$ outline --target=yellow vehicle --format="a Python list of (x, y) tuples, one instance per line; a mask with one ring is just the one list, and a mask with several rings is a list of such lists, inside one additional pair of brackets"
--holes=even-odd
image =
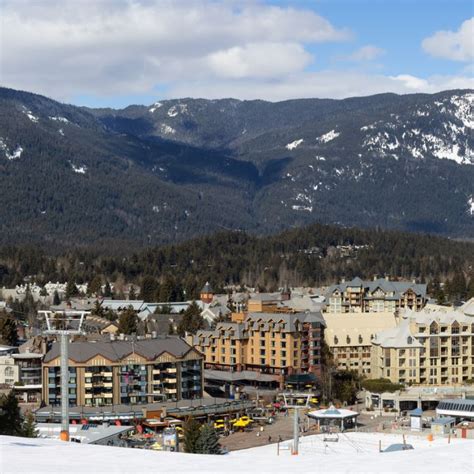
[(225, 429), (226, 425), (225, 424), (225, 420), (221, 419), (219, 419), (215, 421), (213, 426), (214, 426), (215, 429)]
[(310, 403), (315, 405), (318, 404), (319, 400), (315, 397), (311, 397), (313, 398), (310, 398)]

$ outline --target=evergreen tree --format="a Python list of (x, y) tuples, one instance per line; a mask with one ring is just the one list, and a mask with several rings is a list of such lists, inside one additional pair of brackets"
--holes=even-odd
[(134, 286), (132, 285), (131, 284), (128, 296), (129, 301), (130, 300), (136, 300), (137, 298), (137, 297)]
[(473, 274), (470, 279), (470, 281), (467, 290), (467, 299), (474, 298), (474, 274)]
[(219, 443), (219, 439), (215, 429), (211, 424), (206, 424), (202, 426), (200, 432), (199, 437), (196, 444), (196, 452), (202, 454), (222, 454), (221, 447)]
[(66, 300), (70, 300), (72, 297), (77, 296), (79, 295), (79, 291), (73, 279), (69, 279), (66, 286), (66, 290), (65, 294)]
[(87, 289), (87, 294), (90, 296), (100, 296), (101, 292), (102, 284), (102, 280), (100, 276), (96, 275), (90, 282)]
[(38, 436), (38, 430), (37, 432), (34, 416), (31, 411), (27, 413), (23, 423), (22, 430), (22, 436), (30, 438), (34, 438)]
[(103, 295), (107, 298), (111, 298), (112, 296), (112, 291), (110, 283), (107, 281), (105, 285)]
[(131, 306), (124, 310), (120, 315), (119, 319), (118, 332), (129, 335), (137, 332), (138, 320), (137, 314), (136, 313)]
[(143, 277), (142, 282), (141, 289), (140, 298), (146, 302), (151, 302), (155, 301), (157, 296), (158, 290), (158, 283), (156, 279), (151, 276), (147, 275)]
[(58, 306), (61, 302), (58, 291), (56, 290), (54, 291), (53, 300), (53, 304), (54, 306)]
[(201, 425), (192, 417), (189, 417), (186, 421), (183, 427), (184, 435), (184, 451), (187, 453), (197, 453), (198, 446), (198, 442), (200, 435), (200, 429)]
[(204, 320), (201, 315), (201, 311), (195, 301), (193, 301), (183, 314), (183, 318), (178, 325), (177, 331), (179, 335), (183, 337), (186, 332), (193, 334), (195, 334), (199, 329), (203, 329), (205, 325)]
[(17, 328), (15, 320), (6, 312), (2, 311), (0, 314), (0, 338), (4, 344), (11, 345), (9, 346), (14, 346), (18, 344), (18, 339)]
[(18, 436), (22, 436), (23, 424), (19, 406), (13, 390), (6, 394), (0, 395), (0, 435)]

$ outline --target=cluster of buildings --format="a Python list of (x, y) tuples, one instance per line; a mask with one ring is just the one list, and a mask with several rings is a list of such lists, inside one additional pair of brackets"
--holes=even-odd
[[(427, 300), (426, 285), (413, 282), (397, 282), (378, 278), (368, 281), (356, 278), (326, 288), (298, 291), (287, 289), (273, 293), (234, 293), (230, 295), (215, 295), (208, 282), (203, 288), (197, 304), (208, 327), (182, 338), (168, 335), (170, 327), (175, 327), (191, 302), (149, 303), (139, 300), (100, 300), (103, 309), (117, 313), (131, 306), (139, 316), (139, 330), (133, 338), (118, 334), (118, 324), (90, 314), (83, 323), (88, 336), (77, 338), (69, 344), (69, 399), (71, 407), (96, 408), (159, 404), (201, 399), (208, 388), (221, 388), (226, 396), (238, 394), (239, 387), (279, 389), (290, 383), (297, 388), (312, 388), (320, 382), (324, 345), (331, 352), (337, 369), (355, 371), (369, 379), (382, 378), (409, 386), (458, 386), (474, 380), (474, 298), (458, 308), (437, 307)], [(24, 402), (42, 401), (48, 408), (60, 405), (60, 364), (58, 344), (44, 339), (41, 344), (17, 348), (0, 348), (0, 386), (13, 386)], [(94, 307), (95, 301), (72, 301), (73, 309), (85, 310)], [(155, 312), (159, 306), (168, 308), (169, 314)]]

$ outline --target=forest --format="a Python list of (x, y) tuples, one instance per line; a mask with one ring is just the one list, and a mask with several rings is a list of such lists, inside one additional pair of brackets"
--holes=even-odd
[[(97, 249), (90, 247), (83, 249), (73, 248), (61, 255), (52, 255), (34, 246), (5, 246), (0, 248), (0, 288), (35, 282), (41, 286), (49, 281), (69, 282), (73, 285), (88, 281), (91, 292), (104, 292), (104, 284), (108, 296), (124, 297), (133, 284), (133, 292), (147, 300), (171, 301), (196, 298), (205, 281), (209, 281), (216, 291), (243, 286), (269, 291), (285, 286), (319, 286), (333, 283), (343, 278), (359, 277), (369, 279), (376, 275), (402, 279), (412, 279), (429, 284), (438, 293), (443, 283), (462, 299), (474, 284), (474, 244), (429, 235), (376, 229), (361, 229), (315, 224), (307, 227), (289, 230), (272, 236), (255, 236), (242, 232), (226, 231), (172, 245), (146, 248), (125, 256), (105, 256)], [(109, 291), (111, 283), (115, 292)]]

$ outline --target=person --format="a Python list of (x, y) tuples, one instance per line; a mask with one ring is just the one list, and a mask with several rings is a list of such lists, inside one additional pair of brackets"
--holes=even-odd
[(268, 437), (268, 443), (271, 443), (272, 442), (272, 438), (270, 434)]
[(278, 440), (278, 442), (282, 442), (282, 438), (281, 435), (279, 435)]

